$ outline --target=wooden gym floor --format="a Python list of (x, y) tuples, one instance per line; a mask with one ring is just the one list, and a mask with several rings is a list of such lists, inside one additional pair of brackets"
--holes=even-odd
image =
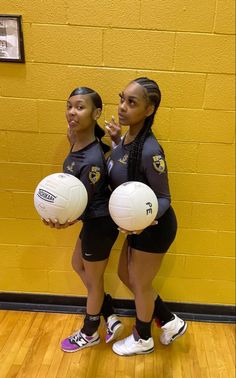
[[(147, 355), (124, 357), (118, 356), (112, 352), (110, 344), (105, 344), (104, 339), (105, 329), (102, 321), (99, 332), (103, 342), (95, 346), (75, 353), (65, 353), (60, 350), (60, 340), (64, 338), (80, 327), (83, 319), (81, 315), (7, 311), (0, 311), (0, 378), (22, 377), (27, 378), (62, 378), (66, 377), (85, 378), (235, 378), (235, 325), (229, 324), (194, 322), (188, 322), (188, 328), (187, 333), (169, 346), (163, 346), (158, 341), (160, 330), (153, 326), (153, 334), (155, 342), (155, 352)], [(134, 319), (125, 317), (121, 319), (125, 326), (124, 336), (129, 335)]]

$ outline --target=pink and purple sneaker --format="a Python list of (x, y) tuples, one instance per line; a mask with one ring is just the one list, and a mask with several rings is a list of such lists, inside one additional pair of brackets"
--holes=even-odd
[(88, 336), (79, 330), (75, 333), (62, 341), (61, 344), (61, 349), (65, 352), (75, 352), (80, 350), (97, 344), (100, 343), (100, 338), (98, 332), (95, 332), (92, 336)]

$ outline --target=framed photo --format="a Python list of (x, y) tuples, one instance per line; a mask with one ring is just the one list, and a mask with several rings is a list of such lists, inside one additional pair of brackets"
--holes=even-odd
[(0, 62), (12, 62), (23, 63), (25, 62), (23, 37), (21, 21), (22, 21), (22, 17), (19, 15), (6, 15), (0, 14)]

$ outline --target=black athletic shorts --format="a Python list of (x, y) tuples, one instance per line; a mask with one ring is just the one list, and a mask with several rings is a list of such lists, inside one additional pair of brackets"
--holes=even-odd
[(145, 252), (158, 253), (163, 253), (167, 252), (167, 251), (174, 240), (176, 235), (177, 229), (177, 222), (175, 214), (173, 208), (169, 206), (169, 208), (163, 215), (163, 216), (158, 219), (158, 223), (159, 224), (147, 227), (143, 232), (138, 235), (132, 234), (134, 235), (128, 235), (127, 239), (128, 241), (128, 245), (132, 248)]
[(95, 218), (83, 221), (82, 229), (79, 236), (81, 240), (82, 248), (82, 255), (85, 260), (90, 261), (101, 261), (106, 259), (109, 257), (111, 249), (117, 238), (119, 232), (116, 225), (113, 221), (110, 216), (105, 216), (103, 217)]

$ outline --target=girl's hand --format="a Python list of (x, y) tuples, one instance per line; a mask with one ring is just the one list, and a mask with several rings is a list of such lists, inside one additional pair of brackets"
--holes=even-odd
[(113, 115), (110, 122), (106, 121), (105, 122), (105, 127), (108, 133), (108, 134), (111, 138), (111, 139), (116, 145), (119, 144), (119, 143), (121, 139), (121, 129), (120, 125), (115, 122), (115, 119)]
[(118, 227), (118, 230), (122, 233), (124, 233), (128, 235), (136, 234), (140, 234), (143, 230), (138, 230), (132, 231), (126, 230), (120, 227)]
[(70, 144), (70, 146), (73, 146), (74, 145), (76, 141), (76, 137), (75, 133), (71, 129), (68, 124), (67, 133), (67, 138)]
[[(130, 231), (124, 229), (120, 227), (118, 227), (118, 229), (119, 231), (128, 235), (130, 235), (134, 234), (138, 235), (143, 232), (143, 228), (142, 230), (138, 230)], [(150, 225), (150, 226), (155, 225), (159, 224), (158, 223), (157, 219), (156, 221), (155, 219)]]
[(66, 228), (78, 222), (78, 220), (70, 221), (69, 220), (63, 224), (60, 224), (57, 219), (53, 220), (49, 219), (46, 220), (42, 218), (43, 223), (51, 228), (62, 229)]

